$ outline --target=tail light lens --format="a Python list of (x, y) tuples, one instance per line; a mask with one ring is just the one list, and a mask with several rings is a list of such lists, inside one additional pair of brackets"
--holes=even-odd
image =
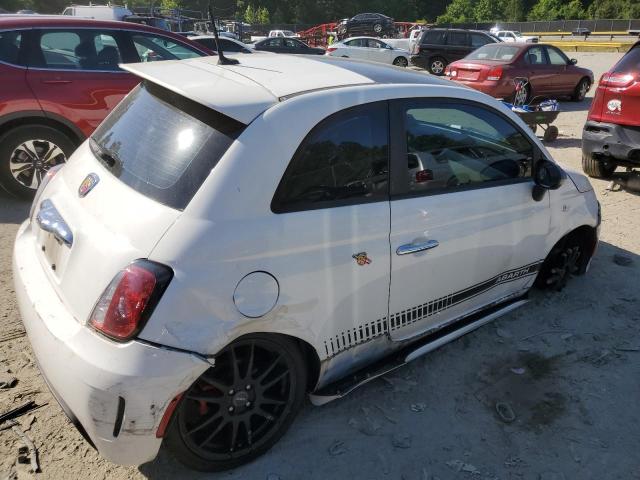
[(105, 290), (94, 308), (89, 321), (90, 325), (101, 333), (117, 341), (128, 341), (140, 331), (153, 311), (173, 276), (173, 272), (170, 268), (160, 264), (146, 260), (137, 260), (118, 273)]
[(427, 169), (428, 170), (423, 170), (416, 172), (416, 183), (422, 183), (427, 182), (433, 180), (433, 173), (431, 170)]
[(327, 47), (326, 52), (327, 53), (333, 52), (333, 51), (337, 50), (337, 47)]
[(619, 88), (625, 87), (631, 84), (635, 79), (634, 75), (630, 74), (616, 73), (606, 73), (601, 76), (600, 82), (600, 86)]
[(503, 74), (503, 68), (500, 66), (496, 67), (495, 67), (490, 70), (487, 76), (487, 80), (493, 81), (497, 81), (500, 80)]

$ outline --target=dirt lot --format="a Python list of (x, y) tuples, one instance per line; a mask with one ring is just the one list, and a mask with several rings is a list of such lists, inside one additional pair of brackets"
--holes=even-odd
[[(392, 376), (372, 382), (345, 399), (319, 408), (307, 406), (283, 440), (266, 456), (241, 469), (216, 476), (188, 472), (163, 451), (154, 463), (136, 467), (120, 467), (102, 460), (67, 421), (37, 372), (14, 300), (10, 262), (13, 237), (29, 206), (0, 196), (0, 375), (9, 369), (19, 382), (12, 388), (0, 391), (0, 413), (31, 399), (45, 406), (19, 420), (38, 448), (42, 472), (37, 478), (148, 478), (303, 479), (383, 478), (412, 480), (455, 479), (640, 479), (640, 316), (637, 290), (640, 280), (640, 197), (627, 192), (605, 192), (606, 182), (592, 182), (604, 209), (601, 243), (588, 275), (576, 279), (561, 293), (534, 293), (531, 302), (521, 309), (421, 359)], [(549, 151), (564, 165), (580, 168), (580, 134), (591, 98), (579, 104), (562, 103), (567, 111), (559, 117), (560, 137)], [(0, 431), (0, 479), (17, 471), (21, 479), (31, 477), (22, 466), (15, 467), (19, 443), (13, 430)], [(574, 54), (581, 64), (593, 69), (597, 78), (621, 55), (617, 54), (584, 54)], [(510, 402), (516, 417), (512, 423), (504, 423), (495, 412), (496, 402)]]

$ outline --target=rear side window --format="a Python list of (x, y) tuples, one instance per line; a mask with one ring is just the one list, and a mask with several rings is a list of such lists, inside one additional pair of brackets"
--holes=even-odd
[(351, 47), (366, 47), (368, 46), (367, 41), (367, 39), (359, 38), (361, 39), (356, 39), (346, 42), (346, 46), (347, 45)]
[(92, 135), (90, 145), (95, 155), (114, 176), (133, 189), (163, 204), (176, 209), (184, 209), (222, 156), (244, 128), (243, 124), (153, 84), (144, 84), (138, 87), (122, 101)]
[(22, 36), (21, 32), (13, 32), (7, 31), (5, 32), (0, 32), (0, 61), (16, 65), (20, 65), (19, 56), (20, 49), (22, 40)]
[(272, 203), (272, 210), (277, 213), (324, 208), (382, 200), (388, 198), (389, 159), (388, 106), (383, 102), (363, 105), (345, 110), (331, 116), (319, 123), (304, 140), (289, 165), (280, 183)]
[(425, 31), (421, 38), (421, 44), (435, 44), (439, 45), (443, 43), (444, 31)]
[(34, 52), (33, 64), (39, 67), (60, 70), (119, 71), (118, 64), (122, 61), (119, 47), (114, 36), (108, 31), (100, 31), (79, 29), (73, 31), (55, 30), (42, 32), (39, 41), (39, 48)]
[(633, 48), (613, 67), (612, 72), (615, 73), (620, 73), (624, 74), (640, 72), (640, 46), (636, 46), (638, 47)]

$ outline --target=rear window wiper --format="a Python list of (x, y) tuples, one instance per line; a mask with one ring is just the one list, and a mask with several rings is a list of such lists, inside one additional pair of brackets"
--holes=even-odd
[(115, 153), (101, 146), (92, 138), (90, 140), (90, 145), (93, 152), (106, 166), (112, 169), (117, 165), (121, 165), (121, 161), (117, 157)]

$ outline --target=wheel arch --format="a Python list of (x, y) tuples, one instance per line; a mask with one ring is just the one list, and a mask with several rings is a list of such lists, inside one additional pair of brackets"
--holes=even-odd
[(37, 125), (46, 126), (57, 129), (65, 134), (73, 142), (78, 145), (86, 139), (85, 135), (74, 125), (66, 119), (58, 115), (44, 112), (35, 110), (37, 111), (28, 111), (10, 114), (0, 118), (0, 136), (13, 129), (21, 126), (30, 125)]
[(220, 351), (237, 341), (241, 340), (245, 337), (256, 335), (268, 337), (279, 337), (284, 338), (292, 342), (300, 351), (305, 361), (305, 366), (307, 374), (307, 391), (310, 392), (314, 390), (320, 379), (321, 363), (318, 353), (314, 347), (307, 341), (299, 337), (287, 334), (265, 330), (255, 330), (257, 331), (248, 332), (234, 338), (221, 348)]
[(578, 272), (580, 275), (585, 273), (590, 259), (595, 251), (597, 245), (598, 239), (597, 231), (596, 227), (586, 225), (582, 225), (568, 232), (555, 243), (545, 258), (545, 262), (554, 250), (566, 244), (569, 240), (576, 239), (580, 242), (585, 252), (589, 252), (589, 255), (582, 258), (580, 264), (580, 268)]

